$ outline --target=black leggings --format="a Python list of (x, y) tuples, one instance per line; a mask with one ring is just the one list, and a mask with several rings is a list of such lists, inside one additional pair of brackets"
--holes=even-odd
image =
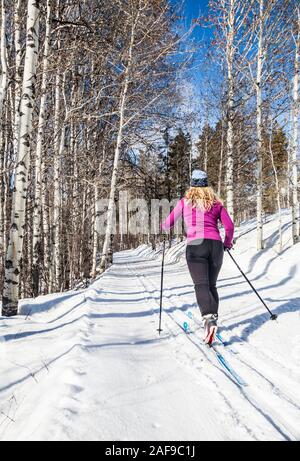
[(219, 273), (222, 267), (224, 252), (223, 241), (204, 239), (203, 240), (193, 241), (187, 245), (186, 253), (186, 257), (189, 270), (195, 286), (195, 290), (198, 304), (202, 315), (214, 314), (218, 314), (219, 304), (219, 298), (216, 285)]

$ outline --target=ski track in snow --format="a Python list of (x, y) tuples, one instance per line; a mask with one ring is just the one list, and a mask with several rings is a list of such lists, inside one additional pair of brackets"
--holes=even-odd
[[(266, 375), (266, 366), (268, 369), (268, 373), (270, 368), (266, 362), (266, 360), (283, 367), (283, 365), (278, 363), (271, 357), (267, 355), (262, 351), (257, 348), (252, 348), (252, 354), (247, 353), (245, 346), (243, 351), (243, 355), (247, 354), (248, 362), (242, 359), (240, 355), (237, 357), (235, 356), (233, 360), (238, 361), (239, 365), (243, 364), (260, 377), (271, 387), (272, 392), (279, 395), (293, 406), (300, 411), (300, 406), (291, 398), (284, 394), (276, 384), (276, 380), (281, 382), (281, 389), (284, 387), (284, 382), (287, 381), (292, 385), (294, 384), (293, 381), (288, 379), (285, 374), (280, 371), (276, 370), (277, 376), (274, 377), (274, 372), (272, 369), (273, 378), (275, 378), (275, 383), (269, 379)], [(175, 291), (174, 295), (169, 296), (169, 300), (172, 299), (176, 299), (179, 301), (176, 302), (169, 307), (175, 306), (178, 308), (177, 314), (182, 310), (182, 306), (186, 306), (188, 300), (184, 296), (180, 297)], [(251, 358), (255, 357), (256, 365), (257, 367), (257, 358), (258, 354), (262, 356), (261, 361), (264, 360), (264, 362), (259, 364), (261, 368), (256, 368), (251, 362)], [(190, 325), (194, 322), (188, 318), (181, 316), (180, 325), (187, 321)], [(196, 325), (200, 326), (200, 316), (198, 320), (196, 317)], [(242, 346), (246, 345), (241, 339), (238, 343)], [(227, 353), (233, 349), (229, 347), (227, 347)], [(226, 348), (221, 351), (226, 354)], [(156, 291), (155, 286), (150, 287)], [(262, 366), (264, 371), (260, 371)], [(192, 312), (192, 308), (188, 311)], [(239, 354), (236, 351), (235, 354)]]
[[(252, 398), (250, 393), (241, 390), (243, 398), (247, 400), (257, 411), (263, 415), (268, 422), (282, 435), (285, 440), (290, 440), (295, 438), (287, 432), (291, 431), (293, 434), (293, 428), (292, 424), (289, 428), (289, 431), (285, 431), (285, 429), (281, 429), (282, 424), (277, 424), (273, 417), (269, 416), (268, 412), (263, 410), (263, 404), (256, 402), (254, 397)], [(263, 374), (253, 368), (245, 362), (240, 360), (235, 360), (235, 362), (243, 363), (244, 364), (258, 375), (266, 382), (272, 387), (271, 392), (277, 391), (281, 398), (285, 399), (289, 403), (299, 411), (299, 406), (292, 401), (292, 400), (281, 393), (279, 389), (273, 383), (263, 376)], [(198, 344), (201, 344), (201, 340), (200, 335), (195, 333), (191, 336), (196, 336), (196, 342), (190, 339), (190, 335), (187, 336), (186, 334), (179, 330), (178, 334), (182, 334), (198, 348), (199, 348)], [(168, 314), (171, 319), (178, 325), (182, 325), (187, 319), (181, 315), (177, 320), (170, 314)], [(174, 306), (178, 308), (177, 315), (180, 311), (180, 309), (183, 304), (183, 299), (178, 303), (170, 304), (170, 309), (173, 309)], [(168, 297), (172, 299), (181, 298), (176, 294)], [(250, 434), (249, 427), (248, 429), (245, 422), (244, 426)], [(229, 403), (223, 395), (224, 400), (227, 404)], [(233, 410), (232, 404), (229, 404), (231, 410)], [(144, 284), (145, 290), (149, 292), (146, 287), (146, 284)], [(177, 335), (170, 330), (174, 337)], [(221, 395), (222, 395), (221, 391), (222, 390), (218, 389)], [(155, 287), (151, 286), (151, 288), (155, 290)], [(270, 406), (265, 404), (266, 408)], [(255, 399), (259, 399), (257, 395)], [(224, 354), (224, 351), (221, 352)], [(261, 392), (261, 386), (260, 389)], [(283, 425), (284, 428), (284, 422)]]
[[(300, 248), (285, 248), (280, 256), (274, 250), (276, 222), (271, 218), (266, 226), (268, 249), (256, 254), (253, 244), (256, 238), (252, 223), (242, 226), (234, 255), (272, 309), (279, 314), (278, 322), (271, 322), (259, 302), (226, 254), (219, 284), (221, 303), (221, 332), (229, 347), (216, 346), (248, 386), (239, 386), (218, 362), (215, 355), (202, 342), (202, 330), (191, 279), (188, 273), (184, 257), (184, 242), (167, 250), (163, 304), (163, 332), (160, 338), (157, 332), (159, 314), (161, 251), (153, 252), (145, 246), (116, 254), (113, 266), (86, 290), (24, 300), (21, 316), (11, 319), (0, 318), (0, 440), (270, 440), (300, 440), (300, 346), (299, 323), (300, 299), (297, 295), (299, 283)], [(192, 329), (187, 335), (181, 326), (187, 321)], [(289, 224), (286, 215), (285, 234), (288, 243)], [(187, 312), (193, 312), (196, 321), (187, 319)]]

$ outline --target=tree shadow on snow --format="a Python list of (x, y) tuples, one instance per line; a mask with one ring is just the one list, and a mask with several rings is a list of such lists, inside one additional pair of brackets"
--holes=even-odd
[[(270, 236), (265, 239), (265, 249), (260, 251), (259, 251), (253, 255), (249, 262), (247, 272), (252, 272), (253, 269), (256, 264), (260, 258), (260, 257), (264, 255), (268, 249), (273, 248), (278, 238), (278, 230), (275, 230)], [(269, 259), (268, 266), (269, 266), (273, 260), (285, 253), (290, 247), (287, 247), (287, 248), (270, 260)], [(282, 226), (282, 231), (284, 231), (290, 227), (291, 227), (291, 223), (287, 223)]]
[[(228, 339), (228, 343), (232, 344), (241, 342), (239, 340), (247, 341), (251, 335), (262, 327), (268, 322), (271, 322), (270, 317), (268, 313), (262, 313), (237, 322), (232, 324), (228, 326), (222, 326), (222, 330), (226, 331), (229, 335), (235, 328), (243, 327), (243, 329), (239, 335), (240, 336), (233, 335)], [(280, 326), (280, 316), (287, 313), (300, 312), (300, 298), (294, 298), (294, 299), (284, 303), (272, 310), (273, 313), (278, 315), (278, 326)], [(300, 323), (300, 317), (299, 319), (299, 325)]]
[[(288, 275), (274, 284), (268, 284), (264, 287), (260, 287), (259, 290), (260, 292), (265, 290), (269, 290), (269, 289), (281, 287), (287, 283), (295, 277), (297, 271), (297, 267), (298, 266), (295, 265), (291, 266), (291, 267)], [(225, 296), (221, 296), (222, 300), (235, 298), (238, 297), (251, 294), (252, 293), (252, 289), (248, 289), (250, 290), (241, 291), (237, 291), (234, 293), (229, 293), (231, 294)], [(221, 289), (227, 287), (233, 286), (234, 287), (238, 285), (247, 283), (245, 280), (242, 282), (231, 284), (222, 285), (217, 288)], [(251, 282), (255, 281), (258, 278), (254, 279), (251, 279)]]
[(30, 315), (30, 314), (46, 312), (56, 309), (60, 307), (62, 303), (64, 303), (68, 300), (72, 300), (74, 297), (82, 295), (82, 292), (78, 291), (79, 292), (68, 292), (64, 294), (54, 294), (52, 299), (46, 299), (42, 301), (42, 297), (36, 298), (33, 303), (31, 299), (29, 303), (26, 303), (26, 301), (22, 302), (22, 316)]

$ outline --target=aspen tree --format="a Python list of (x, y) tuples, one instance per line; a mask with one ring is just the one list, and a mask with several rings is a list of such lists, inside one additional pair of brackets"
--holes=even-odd
[(16, 314), (18, 309), (19, 291), (20, 285), (20, 276), (22, 260), (26, 207), (26, 203), (28, 184), (29, 154), (32, 142), (32, 114), (35, 102), (35, 95), (36, 73), (39, 42), (39, 20), (40, 8), (39, 1), (35, 0), (28, 0), (27, 32), (26, 41), (26, 49), (22, 91), (22, 96), (20, 106), (20, 128), (18, 148), (18, 155), (14, 181), (14, 186), (12, 206), (12, 215), (10, 235), (6, 258), (5, 277), (3, 295), (2, 314), (5, 316), (11, 316)]

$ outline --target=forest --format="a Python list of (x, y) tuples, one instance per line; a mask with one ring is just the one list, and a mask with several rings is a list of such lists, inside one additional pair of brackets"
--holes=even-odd
[[(207, 171), (212, 185), (219, 194), (237, 225), (252, 218), (257, 218), (257, 251), (264, 249), (264, 224), (269, 214), (277, 213), (279, 237), (282, 232), (282, 210), (289, 209), (292, 224), (290, 239), (294, 245), (299, 244), (299, 88), (300, 8), (298, 0), (211, 0), (207, 11), (187, 22), (181, 4), (162, 0), (1, 0), (0, 130), (0, 281), (3, 317), (17, 315), (19, 299), (72, 289), (80, 283), (88, 284), (109, 266), (114, 252), (147, 243), (154, 247), (161, 237), (159, 233), (141, 232), (137, 235), (119, 232), (121, 216), (117, 215), (117, 232), (113, 232), (114, 209), (123, 192), (129, 199), (158, 200), (180, 198), (189, 185), (192, 169), (198, 167)], [(99, 204), (103, 199), (107, 205), (105, 227), (99, 230), (103, 210)], [(203, 42), (194, 39), (202, 30)]]

